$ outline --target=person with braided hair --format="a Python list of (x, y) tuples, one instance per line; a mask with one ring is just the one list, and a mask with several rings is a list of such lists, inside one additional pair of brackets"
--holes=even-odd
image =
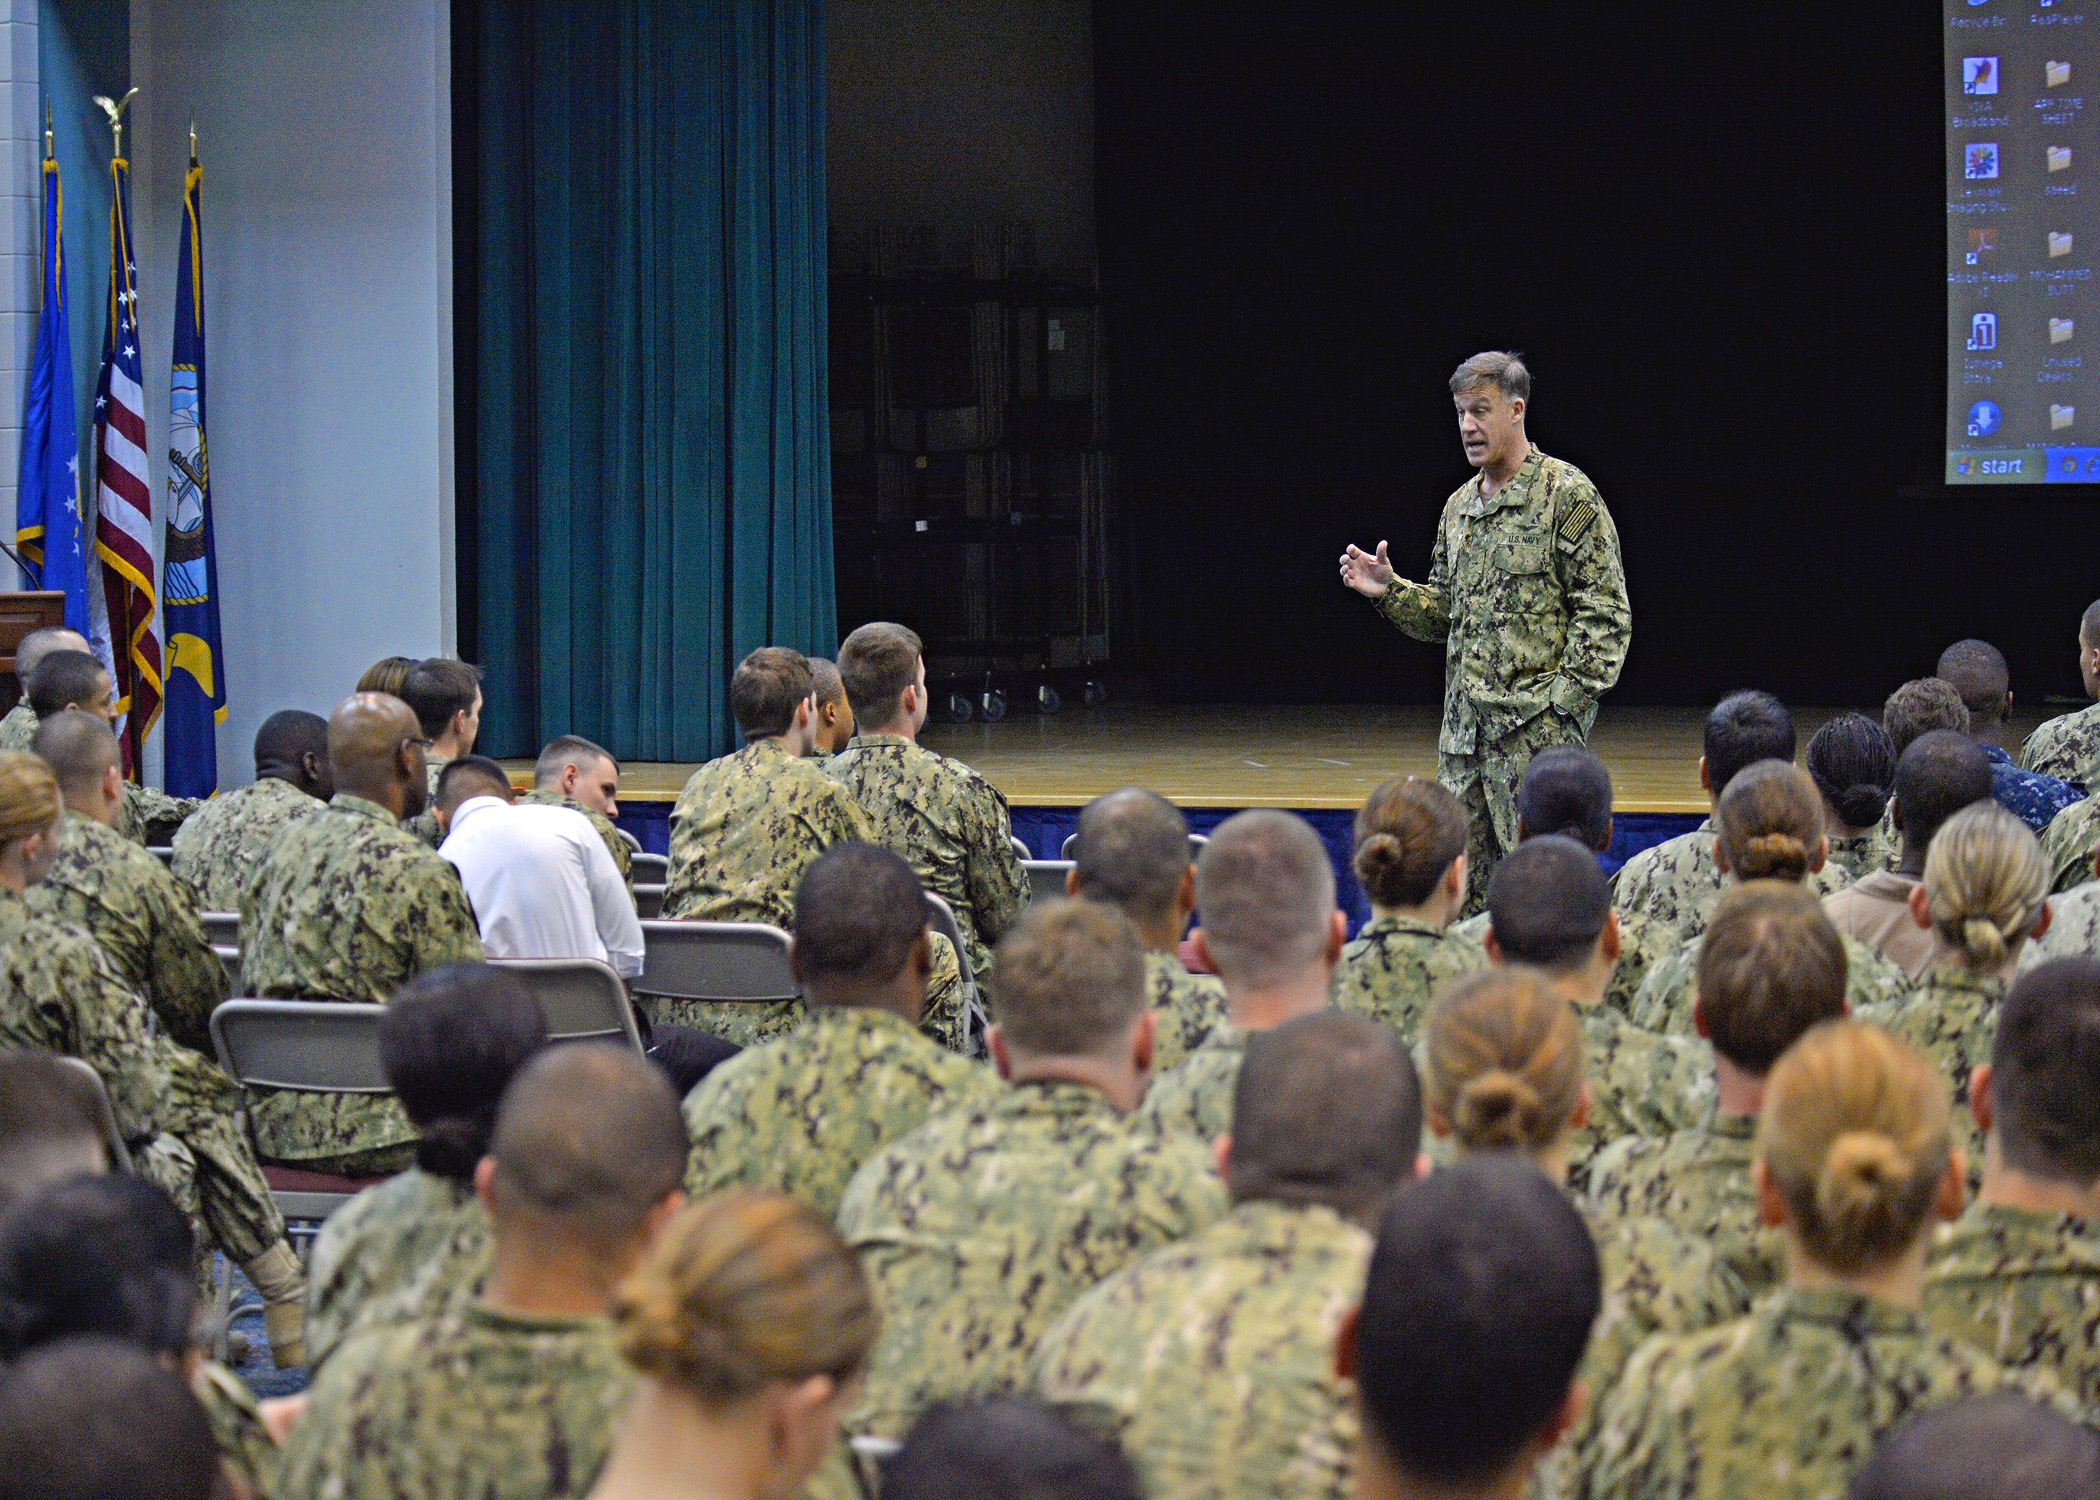
[(1478, 937), (1457, 936), (1450, 926), (1466, 895), (1466, 816), (1456, 796), (1437, 781), (1410, 776), (1390, 779), (1374, 791), (1355, 819), (1355, 872), (1373, 908), (1373, 918), (1344, 949), (1333, 980), (1333, 1004), (1388, 1025), (1411, 1043), (1435, 991), (1454, 978), (1487, 965), (1487, 955)]
[[(1714, 858), (1726, 884), (1773, 879), (1806, 885), (1826, 866), (1827, 847), (1818, 792), (1809, 775), (1788, 762), (1766, 759), (1740, 771), (1715, 804)], [(1696, 971), (1703, 936), (1687, 940), (1671, 958), (1651, 971), (1634, 1003), (1635, 1024), (1668, 1034), (1692, 1032), (1697, 988)], [(1860, 939), (1841, 932), (1847, 963), (1846, 997), (1852, 1009), (1896, 1002), (1908, 992), (1910, 982), (1901, 970)]]
[(1624, 1500), (1707, 1500), (1754, 1495), (1763, 1500), (1800, 1500), (1837, 1495), (1899, 1420), (1974, 1395), (2010, 1388), (2078, 1414), (2070, 1396), (2044, 1371), (2009, 1372), (1986, 1355), (1929, 1329), (1919, 1313), (1931, 1224), (1960, 1212), (1964, 1163), (1953, 1141), (1949, 1091), (1922, 1052), (1873, 1025), (1848, 1020), (1821, 1023), (1788, 1048), (1768, 1077), (1757, 1130), (1752, 1174), (1761, 1218), (1785, 1236), (1787, 1281), (1743, 1318), (1690, 1336), (1657, 1336), (1637, 1350), (1603, 1408), (1589, 1493)]
[(1883, 825), (1894, 787), (1896, 756), (1892, 740), (1881, 725), (1862, 714), (1848, 711), (1827, 722), (1811, 737), (1805, 753), (1806, 769), (1820, 797), (1829, 844), (1828, 858), (1853, 880), (1893, 867), (1897, 852), (1895, 840)]

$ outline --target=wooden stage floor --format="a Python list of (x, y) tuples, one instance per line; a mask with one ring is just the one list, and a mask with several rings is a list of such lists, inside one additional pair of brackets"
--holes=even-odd
[[(1430, 707), (1239, 707), (1169, 708), (1111, 705), (1069, 709), (1058, 716), (1016, 715), (998, 724), (929, 724), (923, 742), (978, 769), (1017, 807), (1073, 807), (1124, 784), (1144, 785), (1186, 807), (1334, 809), (1356, 808), (1376, 785), (1393, 774), (1434, 774), (1438, 711)], [(1617, 809), (1631, 813), (1704, 814), (1708, 804), (1696, 778), (1705, 708), (1605, 707), (1590, 741), (1612, 771)], [(673, 801), (694, 767), (667, 763), (631, 763), (623, 773), (622, 800)], [(1839, 709), (1796, 709), (1799, 744)], [(2045, 714), (2017, 711), (2009, 741), (2014, 748)]]

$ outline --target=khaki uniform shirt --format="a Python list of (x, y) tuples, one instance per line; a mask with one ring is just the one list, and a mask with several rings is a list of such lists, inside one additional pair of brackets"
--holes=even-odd
[[(1613, 880), (1614, 904), (1622, 910), (1639, 911), (1672, 927), (1681, 942), (1702, 935), (1726, 883), (1714, 854), (1715, 831), (1710, 817), (1693, 830), (1636, 853), (1623, 865)], [(1849, 876), (1834, 861), (1827, 862), (1808, 877), (1808, 886), (1819, 898), (1829, 895), (1849, 884)]]
[(1386, 1024), (1412, 1046), (1436, 993), (1452, 980), (1487, 966), (1487, 954), (1479, 939), (1451, 929), (1441, 930), (1412, 916), (1384, 915), (1374, 917), (1345, 948), (1332, 982), (1332, 1004)]
[(1936, 1331), (1974, 1346), (2010, 1369), (2044, 1368), (2092, 1414), (2100, 1414), (2100, 1226), (2090, 1220), (1976, 1202), (1954, 1224), (1941, 1227), (1933, 1242), (1923, 1303), (1923, 1315)]
[(1280, 1495), (1346, 1500), (1357, 1428), (1348, 1385), (1334, 1374), (1334, 1343), (1342, 1318), (1361, 1299), (1372, 1237), (1328, 1208), (1257, 1201), (1240, 1204), (1219, 1222), (1124, 1269), (1080, 1297), (1037, 1347), (1033, 1368), (1036, 1393), (1114, 1435), (1135, 1462), (1150, 1500), (1267, 1500)]
[(1149, 951), (1144, 958), (1150, 1007), (1157, 1013), (1154, 1071), (1156, 1076), (1175, 1066), (1192, 1053), (1225, 1018), (1228, 1001), (1222, 982), (1214, 976), (1192, 974), (1175, 955)]
[(899, 735), (856, 735), (843, 750), (821, 764), (825, 773), (843, 785), (866, 815), (877, 841), (905, 858), (925, 886), (953, 908), (974, 975), (982, 979), (991, 969), (991, 946), (1027, 904), (1030, 890), (1020, 857), (1013, 848), (1007, 800), (990, 783), (962, 763), (926, 749)]
[(174, 835), (172, 871), (190, 890), (200, 911), (235, 912), (270, 843), (284, 827), (319, 810), (324, 803), (277, 777), (265, 777), (248, 786), (214, 796)]
[(950, 1109), (995, 1102), (1006, 1088), (992, 1069), (940, 1047), (893, 1013), (873, 1009), (815, 1006), (794, 1032), (723, 1061), (686, 1098), (682, 1112), (693, 1144), (686, 1176), (687, 1196), (696, 1199), (737, 1186), (787, 1192), (831, 1220), (855, 1172), (875, 1152)]
[(859, 1254), (873, 1287), (883, 1324), (851, 1431), (899, 1439), (918, 1414), (937, 1401), (966, 1399), (1021, 1385), (1036, 1341), (1081, 1293), (1152, 1250), (1186, 1237), (1224, 1214), (1225, 1192), (1202, 1145), (1182, 1137), (1161, 1138), (1122, 1119), (1097, 1090), (1064, 1080), (1014, 1085), (995, 1101), (942, 1115), (871, 1158), (854, 1177), (838, 1215), (839, 1230)]
[[(1704, 936), (1683, 942), (1671, 957), (1651, 970), (1635, 1000), (1631, 1018), (1641, 1027), (1669, 1034), (1688, 1034), (1694, 1030), (1694, 1007), (1697, 996), (1697, 962)], [(1903, 971), (1858, 937), (1840, 931), (1847, 960), (1846, 999), (1854, 1010), (1871, 1005), (1892, 1005), (1906, 996), (1912, 986)]]
[(334, 1350), (367, 1329), (409, 1322), (463, 1304), (479, 1291), (489, 1257), (488, 1218), (469, 1184), (460, 1184), (413, 1167), (362, 1193), (328, 1217), (308, 1260), (305, 1344), (309, 1367), (317, 1369)]
[(588, 1495), (608, 1455), (613, 1427), (633, 1391), (636, 1377), (616, 1351), (609, 1321), (595, 1318), (528, 1318), (499, 1313), (475, 1302), (452, 1315), (363, 1335), (337, 1352), (310, 1389), (311, 1404), (285, 1447), (277, 1493), (291, 1500), (555, 1500)]
[(2020, 764), (2027, 770), (2056, 777), (2086, 787), (2100, 782), (2100, 703), (2045, 721), (2027, 738), (2020, 755)]
[(1153, 1079), (1138, 1117), (1153, 1132), (1193, 1137), (1206, 1143), (1230, 1132), (1237, 1075), (1245, 1054), (1249, 1033), (1228, 1021), (1221, 1021), (1181, 1063)]
[[(291, 825), (273, 842), (242, 903), (240, 928), (244, 986), (257, 996), (384, 1003), (409, 980), (443, 964), (484, 960), (476, 920), (453, 866), (405, 832), (383, 806), (340, 792), (326, 807)], [(327, 1159), (411, 1143), (418, 1137), (392, 1096), (251, 1091), (250, 1117), (259, 1154), (268, 1159), (295, 1161)]]
[(1910, 893), (1919, 883), (1918, 878), (1883, 869), (1868, 874), (1823, 900), (1824, 912), (1840, 933), (1869, 946), (1914, 982), (1932, 966), (1958, 960), (1958, 953), (1933, 930), (1919, 926), (1908, 904)]
[(2041, 834), (2041, 843), (2052, 872), (2052, 890), (2059, 893), (2068, 891), (2095, 879), (2095, 854), (2100, 851), (2100, 798), (2089, 797), (2057, 813)]

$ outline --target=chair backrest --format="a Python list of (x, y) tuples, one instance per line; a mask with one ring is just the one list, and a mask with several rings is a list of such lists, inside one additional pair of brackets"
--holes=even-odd
[(638, 917), (644, 920), (661, 919), (666, 886), (659, 883), (642, 883), (635, 885), (633, 891)]
[(1023, 867), (1028, 879), (1031, 901), (1039, 901), (1064, 897), (1067, 893), (1067, 877), (1074, 868), (1073, 860), (1031, 860), (1023, 861)]
[(238, 947), (240, 918), (238, 912), (201, 912), (200, 917), (208, 943), (215, 947)]
[(219, 960), (227, 976), (230, 994), (238, 994), (242, 987), (242, 955), (237, 947), (214, 944), (212, 951)]
[(90, 1087), (98, 1124), (112, 1171), (128, 1175), (133, 1171), (130, 1155), (116, 1121), (112, 1105), (103, 1081), (91, 1065), (78, 1057), (58, 1056), (56, 1060), (60, 1066), (81, 1075)]
[(1027, 844), (1017, 836), (1010, 835), (1010, 844), (1017, 858), (1025, 862), (1034, 859), (1033, 852)]
[(668, 878), (668, 856), (650, 853), (634, 853), (629, 857), (633, 881), (638, 885), (645, 883), (659, 885), (666, 883)]
[(387, 1094), (392, 1092), (381, 1063), (378, 1034), (384, 1006), (358, 1002), (238, 998), (221, 1003), (212, 1013), (210, 1029), (221, 1064), (229, 1074), (243, 1084), (306, 1092)]
[(745, 1003), (799, 1000), (800, 992), (789, 962), (790, 940), (788, 933), (769, 924), (672, 920), (641, 921), (645, 944), (644, 968), (631, 987), (638, 993), (688, 1000)]
[(946, 937), (955, 951), (963, 993), (965, 1050), (970, 1056), (983, 1055), (989, 1020), (982, 1002), (981, 992), (973, 973), (968, 952), (964, 946), (953, 910), (943, 897), (927, 890), (924, 895), (928, 911), (929, 927)]
[[(1192, 833), (1188, 835), (1189, 857), (1192, 863), (1200, 858), (1202, 851), (1209, 841), (1208, 835)], [(1076, 831), (1066, 837), (1061, 846), (1060, 857), (1065, 860), (1075, 859), (1078, 835)]]
[(492, 959), (493, 965), (517, 976), (532, 992), (547, 1016), (550, 1040), (624, 1040), (640, 1053), (643, 1046), (624, 983), (614, 969), (595, 959)]
[(148, 845), (147, 849), (149, 853), (160, 859), (164, 865), (172, 865), (173, 851), (172, 846), (154, 846)]

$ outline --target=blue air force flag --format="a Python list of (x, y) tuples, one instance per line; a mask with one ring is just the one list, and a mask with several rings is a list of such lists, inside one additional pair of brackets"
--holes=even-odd
[(25, 402), (18, 481), (16, 546), (30, 566), (30, 586), (66, 593), (65, 625), (85, 635), (90, 629), (87, 563), (80, 506), (78, 444), (63, 261), (60, 176), (55, 158), (43, 160), (44, 253), (42, 306)]

